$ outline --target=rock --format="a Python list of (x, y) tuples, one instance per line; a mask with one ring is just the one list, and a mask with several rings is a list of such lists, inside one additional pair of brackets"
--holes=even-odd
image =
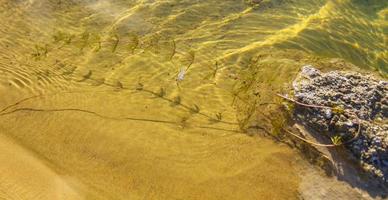
[(330, 109), (326, 109), (325, 112), (325, 118), (328, 119), (332, 118), (332, 111)]
[(321, 75), (321, 72), (318, 70), (314, 68), (310, 65), (306, 65), (302, 67), (302, 69), (301, 73), (306, 76), (310, 78), (314, 78)]
[(296, 100), (306, 104), (311, 104), (331, 107), (332, 109), (323, 109), (313, 108), (297, 105), (294, 111), (294, 118), (302, 123), (306, 128), (314, 130), (323, 134), (327, 137), (337, 135), (341, 135), (344, 142), (348, 141), (358, 134), (359, 125), (361, 121), (361, 128), (358, 137), (345, 145), (351, 154), (360, 161), (360, 164), (365, 171), (373, 175), (385, 183), (388, 183), (388, 125), (383, 123), (376, 123), (373, 121), (384, 121), (388, 116), (388, 82), (383, 80), (378, 80), (371, 76), (350, 72), (332, 71), (327, 73), (323, 73), (309, 65), (302, 67), (300, 75), (293, 83)]

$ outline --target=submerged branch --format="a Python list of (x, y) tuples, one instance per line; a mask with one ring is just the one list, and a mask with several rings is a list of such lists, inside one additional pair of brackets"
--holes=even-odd
[[(356, 139), (357, 139), (361, 131), (361, 120), (355, 113), (348, 111), (344, 111), (355, 116), (358, 122), (358, 129), (356, 133), (352, 138), (345, 142), (343, 142), (339, 144), (325, 144), (317, 143), (313, 142), (301, 137), (294, 133), (286, 129), (282, 128), (284, 131), (305, 142), (315, 146), (333, 147), (340, 146), (346, 144), (348, 144), (352, 142)], [(277, 96), (292, 102), (296, 104), (301, 106), (313, 108), (328, 109), (333, 110), (334, 108), (326, 106), (310, 104), (306, 104), (295, 100), (280, 94), (277, 94)]]

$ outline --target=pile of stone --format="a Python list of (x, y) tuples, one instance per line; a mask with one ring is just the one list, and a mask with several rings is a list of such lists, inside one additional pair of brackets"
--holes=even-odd
[(336, 138), (340, 140), (360, 162), (363, 169), (377, 177), (384, 182), (388, 184), (388, 126), (387, 122), (388, 112), (388, 82), (383, 80), (379, 80), (369, 75), (362, 75), (358, 73), (335, 71), (324, 73), (310, 66), (304, 66), (300, 75), (294, 82), (293, 85), (295, 92), (295, 100), (304, 104), (326, 106), (332, 109), (312, 108), (296, 104), (294, 115), (297, 120), (310, 130), (324, 134), (324, 136), (332, 139)]

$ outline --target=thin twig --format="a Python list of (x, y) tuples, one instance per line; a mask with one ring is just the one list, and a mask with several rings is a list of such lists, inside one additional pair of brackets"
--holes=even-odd
[[(361, 131), (361, 120), (356, 114), (356, 113), (350, 111), (344, 110), (344, 112), (346, 112), (355, 116), (358, 122), (358, 129), (354, 137), (347, 141), (340, 144), (326, 144), (316, 143), (303, 138), (292, 132), (285, 129), (283, 129), (283, 130), (297, 138), (303, 141), (312, 145), (319, 146), (330, 147), (334, 147), (346, 144), (348, 144), (352, 142), (356, 139), (357, 139)], [(281, 97), (296, 104), (307, 107), (315, 108), (328, 109), (332, 110), (333, 109), (332, 107), (317, 105), (308, 104), (302, 103), (290, 98), (280, 94), (277, 94), (277, 96)]]
[(290, 98), (280, 94), (277, 94), (277, 96), (281, 97), (287, 100), (295, 103), (302, 106), (316, 108), (329, 109), (333, 109), (330, 107), (326, 106), (314, 105), (302, 103)]
[(326, 144), (316, 143), (308, 140), (288, 130), (283, 128), (284, 131), (301, 140), (309, 144), (316, 146), (331, 147), (339, 146), (342, 144)]

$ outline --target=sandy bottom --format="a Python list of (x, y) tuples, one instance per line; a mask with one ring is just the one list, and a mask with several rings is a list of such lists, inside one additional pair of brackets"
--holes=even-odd
[[(0, 167), (1, 171), (0, 196), (6, 199), (197, 199), (295, 199), (298, 193), (298, 175), (293, 166), (297, 154), (287, 147), (262, 138), (250, 137), (240, 133), (225, 133), (225, 131), (210, 131), (195, 128), (178, 130), (170, 127), (161, 127), (158, 123), (104, 120), (82, 113), (44, 112), (27, 112), (9, 115), (2, 118), (0, 125), (2, 132), (0, 139), (1, 145)], [(12, 136), (14, 140), (9, 139), (3, 135)]]
[(73, 189), (71, 183), (72, 180), (58, 174), (47, 166), (32, 153), (17, 144), (5, 136), (1, 135), (0, 138), (0, 151), (2, 152), (0, 156), (0, 171), (1, 175), (0, 180), (0, 199), (56, 199), (70, 200), (83, 199), (78, 192)]

